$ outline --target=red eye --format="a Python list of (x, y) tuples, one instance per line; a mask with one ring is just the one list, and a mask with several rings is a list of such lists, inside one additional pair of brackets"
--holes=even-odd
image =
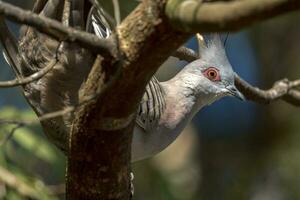
[(214, 81), (220, 81), (221, 79), (219, 74), (219, 70), (213, 67), (211, 67), (207, 68), (204, 72), (203, 70), (203, 75), (209, 79), (209, 80)]

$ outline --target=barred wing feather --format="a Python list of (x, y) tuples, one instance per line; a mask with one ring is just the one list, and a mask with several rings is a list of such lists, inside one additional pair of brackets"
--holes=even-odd
[(165, 104), (164, 93), (163, 89), (158, 81), (154, 75), (147, 86), (146, 85), (146, 90), (142, 99), (139, 106), (137, 119), (136, 120), (137, 124), (142, 128), (147, 131), (151, 131), (157, 124), (165, 108)]

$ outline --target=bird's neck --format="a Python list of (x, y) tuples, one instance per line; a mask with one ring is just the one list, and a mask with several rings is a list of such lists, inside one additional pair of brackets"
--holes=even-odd
[(182, 130), (187, 124), (201, 108), (209, 103), (208, 99), (211, 97), (204, 93), (202, 94), (198, 92), (199, 90), (197, 82), (193, 81), (193, 78), (189, 76), (185, 76), (185, 74), (177, 74), (175, 77), (168, 81), (161, 83), (165, 92), (165, 99), (167, 103), (165, 112), (162, 118), (162, 121), (166, 127), (174, 130), (174, 128), (181, 132)]
[(173, 79), (166, 82), (162, 82), (160, 83), (165, 94), (163, 96), (165, 99), (166, 107), (158, 123), (159, 123), (156, 129), (154, 129), (152, 133), (148, 133), (140, 134), (144, 132), (142, 132), (136, 127), (135, 132), (133, 140), (133, 151), (132, 157), (134, 161), (140, 160), (154, 155), (162, 151), (176, 139), (196, 113), (206, 104), (204, 99), (206, 99), (205, 94), (198, 96), (198, 92), (197, 84), (191, 79), (190, 75), (186, 75), (186, 77), (184, 73), (176, 75)]

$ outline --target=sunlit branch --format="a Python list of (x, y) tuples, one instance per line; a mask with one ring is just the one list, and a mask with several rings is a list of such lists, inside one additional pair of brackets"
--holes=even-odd
[(235, 31), (255, 23), (261, 21), (286, 13), (300, 9), (300, 0), (250, 0), (228, 1), (206, 2), (194, 0), (168, 0), (166, 8), (166, 13), (169, 19), (178, 30), (184, 30), (190, 32), (212, 32), (231, 31)]

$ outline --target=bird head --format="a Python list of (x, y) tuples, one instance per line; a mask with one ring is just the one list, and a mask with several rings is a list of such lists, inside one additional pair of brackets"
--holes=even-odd
[(198, 38), (199, 44), (199, 53), (200, 59), (194, 61), (185, 66), (184, 71), (188, 78), (187, 81), (187, 85), (191, 84), (190, 88), (193, 88), (195, 96), (201, 96), (200, 101), (206, 101), (205, 103), (209, 104), (225, 96), (232, 96), (237, 98), (241, 100), (245, 100), (243, 94), (239, 92), (235, 85), (234, 80), (235, 74), (230, 63), (227, 58), (225, 50), (219, 35), (215, 34), (208, 39), (206, 43)]

